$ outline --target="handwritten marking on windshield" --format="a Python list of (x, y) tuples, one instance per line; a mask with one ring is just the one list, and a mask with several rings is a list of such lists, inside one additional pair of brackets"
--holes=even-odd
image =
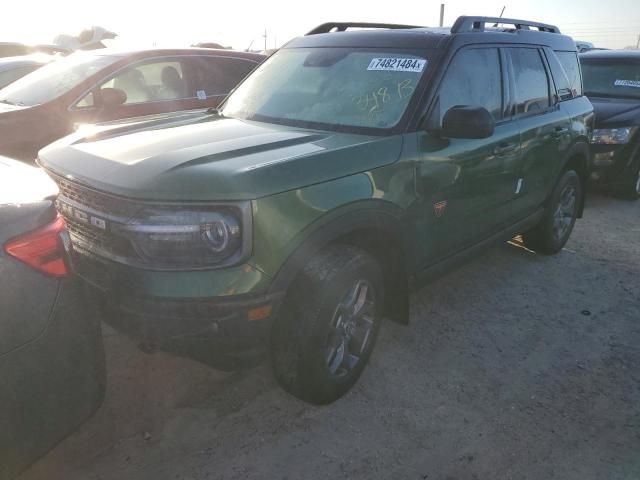
[(392, 94), (386, 86), (365, 94), (354, 98), (353, 100), (358, 108), (370, 114), (382, 112), (384, 104), (391, 103), (394, 99), (399, 100), (403, 100), (410, 96), (414, 90), (412, 79), (406, 79), (396, 84), (397, 99)]

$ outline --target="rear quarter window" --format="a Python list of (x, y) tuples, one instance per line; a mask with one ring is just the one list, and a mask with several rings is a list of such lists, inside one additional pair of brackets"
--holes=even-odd
[(571, 88), (575, 97), (583, 95), (582, 79), (579, 61), (576, 52), (556, 51), (556, 55), (562, 66), (567, 76)]

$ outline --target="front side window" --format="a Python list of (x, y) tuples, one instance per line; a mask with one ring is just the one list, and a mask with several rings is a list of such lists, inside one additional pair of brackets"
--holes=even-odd
[(455, 106), (473, 106), (486, 108), (493, 116), (496, 121), (502, 119), (503, 105), (502, 80), (499, 52), (496, 48), (474, 48), (461, 51), (456, 55), (449, 66), (442, 82), (438, 98), (439, 122), (437, 126), (441, 126), (444, 115), (449, 109)]
[(539, 50), (530, 48), (509, 48), (508, 50), (510, 56), (512, 65), (515, 85), (515, 115), (525, 115), (539, 113), (548, 109), (550, 105), (549, 82), (542, 58)]
[(280, 50), (253, 72), (228, 99), (222, 112), (225, 116), (286, 124), (293, 126), (307, 126), (330, 129), (344, 129), (363, 128), (388, 129), (397, 125), (403, 117), (423, 75), (428, 68), (428, 60), (417, 53), (393, 50), (376, 51), (348, 48), (301, 48)]
[(0, 102), (22, 106), (31, 106), (41, 104), (52, 100), (64, 94), (107, 66), (119, 60), (120, 57), (115, 56), (78, 53), (50, 63), (23, 77), (0, 91)]
[(640, 62), (635, 62), (626, 60), (610, 59), (582, 59), (582, 65), (585, 93), (587, 96), (602, 97), (640, 99)]
[[(158, 101), (183, 99), (190, 96), (187, 82), (184, 75), (181, 63), (175, 60), (166, 60), (162, 61), (146, 63), (133, 66), (125, 69), (100, 86), (100, 88), (113, 88), (121, 90), (126, 94), (125, 104), (131, 104)], [(78, 105), (83, 106), (84, 98)]]

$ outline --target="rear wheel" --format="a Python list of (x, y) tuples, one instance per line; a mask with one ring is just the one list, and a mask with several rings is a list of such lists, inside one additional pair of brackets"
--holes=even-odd
[(583, 194), (582, 184), (579, 175), (573, 170), (567, 170), (560, 178), (552, 194), (549, 206), (539, 224), (533, 229), (522, 235), (524, 246), (539, 253), (550, 255), (558, 253), (563, 248), (570, 236), (576, 221)]
[(367, 253), (352, 246), (336, 245), (315, 256), (304, 269), (287, 296), (282, 313), (274, 326), (271, 354), (274, 372), (279, 382), (286, 391), (303, 400), (316, 404), (326, 404), (340, 398), (355, 384), (363, 370), (373, 349), (382, 318), (383, 283), (380, 268), (374, 258)]

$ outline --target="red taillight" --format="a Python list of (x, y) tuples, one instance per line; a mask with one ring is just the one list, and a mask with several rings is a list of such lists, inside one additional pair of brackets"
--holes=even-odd
[(62, 217), (58, 216), (55, 221), (43, 227), (25, 234), (13, 239), (6, 243), (4, 247), (6, 252), (10, 255), (38, 270), (48, 275), (59, 277), (65, 276), (69, 273), (65, 261), (65, 251), (63, 242), (60, 235), (65, 230), (65, 223)]

